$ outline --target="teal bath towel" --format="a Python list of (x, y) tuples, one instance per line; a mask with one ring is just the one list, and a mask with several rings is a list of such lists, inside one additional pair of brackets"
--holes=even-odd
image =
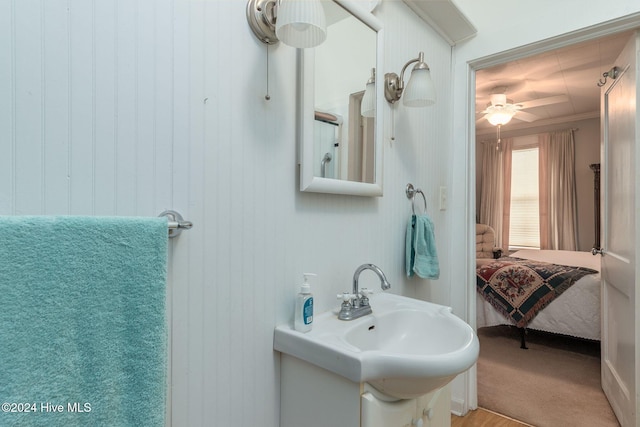
[(413, 215), (407, 224), (406, 237), (406, 248), (405, 259), (407, 276), (411, 277), (415, 274), (422, 278), (429, 279), (439, 279), (439, 263), (436, 248), (434, 227), (430, 218), (426, 215)]
[(0, 420), (1, 426), (165, 426), (167, 333), (165, 309), (167, 241), (167, 218), (84, 217), (64, 216), (57, 217), (0, 217), (0, 401), (3, 405)]

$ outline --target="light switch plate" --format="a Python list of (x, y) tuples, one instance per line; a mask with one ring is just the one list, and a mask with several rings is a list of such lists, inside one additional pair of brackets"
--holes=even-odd
[(440, 210), (446, 210), (447, 208), (447, 189), (444, 185), (440, 187), (439, 207)]

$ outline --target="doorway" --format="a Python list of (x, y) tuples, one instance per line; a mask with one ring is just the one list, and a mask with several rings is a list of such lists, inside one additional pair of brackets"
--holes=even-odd
[[(472, 76), (471, 87), (477, 87), (485, 91), (480, 98), (487, 95), (486, 90), (494, 91), (498, 88), (506, 88), (505, 93), (507, 99), (512, 95), (517, 96), (521, 91), (526, 90), (526, 86), (518, 82), (517, 74), (513, 73), (509, 74), (510, 82), (498, 81), (491, 84), (490, 79), (482, 80), (482, 74), (491, 71), (509, 70), (513, 68), (514, 64), (525, 63), (530, 60), (554, 55), (558, 51), (567, 51), (578, 48), (585, 43), (609, 42), (619, 36), (624, 40), (627, 36), (620, 34), (640, 25), (640, 20), (637, 16), (634, 23), (629, 22), (606, 25), (596, 28), (586, 29), (576, 34), (560, 37), (540, 43), (536, 45), (499, 54), (471, 64)], [(568, 122), (567, 118), (559, 119), (559, 106), (550, 103), (528, 109), (524, 112), (534, 115), (544, 117), (532, 121), (520, 120), (514, 121), (510, 131), (506, 126), (502, 127), (502, 137), (514, 135), (523, 135), (538, 132), (537, 128), (549, 127), (558, 129)], [(496, 129), (477, 121), (482, 115), (469, 118), (474, 122), (471, 129), (475, 130), (476, 142), (480, 141), (482, 137), (497, 139)], [(589, 112), (575, 110), (576, 120), (589, 120)], [(561, 93), (536, 93), (538, 99), (546, 99), (561, 95)], [(607, 65), (597, 73), (594, 73), (592, 83), (594, 87), (603, 72), (607, 70)], [(475, 304), (470, 304), (468, 318), (476, 320)], [(469, 159), (472, 163), (476, 158), (476, 147), (472, 147), (470, 142), (469, 147), (470, 153)], [(476, 103), (476, 112), (483, 111), (486, 107), (486, 98), (481, 100), (480, 104)], [(513, 99), (514, 103), (534, 100), (533, 99)], [(478, 196), (477, 187), (473, 187), (468, 190)], [(476, 295), (475, 290), (471, 289), (471, 299), (475, 301)], [(476, 172), (478, 166), (469, 168)], [(542, 63), (538, 71), (542, 75)], [(586, 245), (591, 245), (592, 241), (587, 240)], [(620, 51), (614, 51), (614, 58)], [(594, 115), (590, 118), (597, 119), (598, 115)], [(513, 93), (509, 94), (509, 85)], [(473, 201), (479, 197), (472, 197)]]

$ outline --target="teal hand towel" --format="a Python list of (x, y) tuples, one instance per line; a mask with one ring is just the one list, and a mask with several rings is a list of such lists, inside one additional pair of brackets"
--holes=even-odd
[(406, 273), (407, 277), (412, 277), (414, 274), (413, 268), (415, 263), (415, 253), (414, 249), (415, 245), (415, 231), (414, 233), (415, 226), (416, 216), (413, 214), (407, 224), (405, 238), (405, 265)]
[(411, 277), (415, 274), (422, 278), (429, 279), (438, 279), (440, 270), (435, 241), (435, 235), (433, 223), (427, 215), (413, 215), (407, 225), (405, 249), (405, 264), (407, 276)]
[(0, 412), (0, 425), (31, 426), (160, 426), (165, 425), (167, 338), (165, 306), (167, 239), (167, 218), (89, 217), (35, 217), (0, 217), (0, 302), (0, 398), (11, 405), (8, 412)]

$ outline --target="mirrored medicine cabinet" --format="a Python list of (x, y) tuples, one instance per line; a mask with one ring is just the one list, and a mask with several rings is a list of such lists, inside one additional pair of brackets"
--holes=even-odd
[[(322, 0), (327, 22), (327, 40), (315, 49), (298, 49), (299, 106), (298, 119), (298, 130), (301, 191), (366, 196), (382, 196), (382, 100), (382, 60), (383, 34), (381, 22), (363, 6), (363, 2), (338, 0)], [(362, 104), (367, 83), (375, 78), (375, 109), (363, 111)]]

